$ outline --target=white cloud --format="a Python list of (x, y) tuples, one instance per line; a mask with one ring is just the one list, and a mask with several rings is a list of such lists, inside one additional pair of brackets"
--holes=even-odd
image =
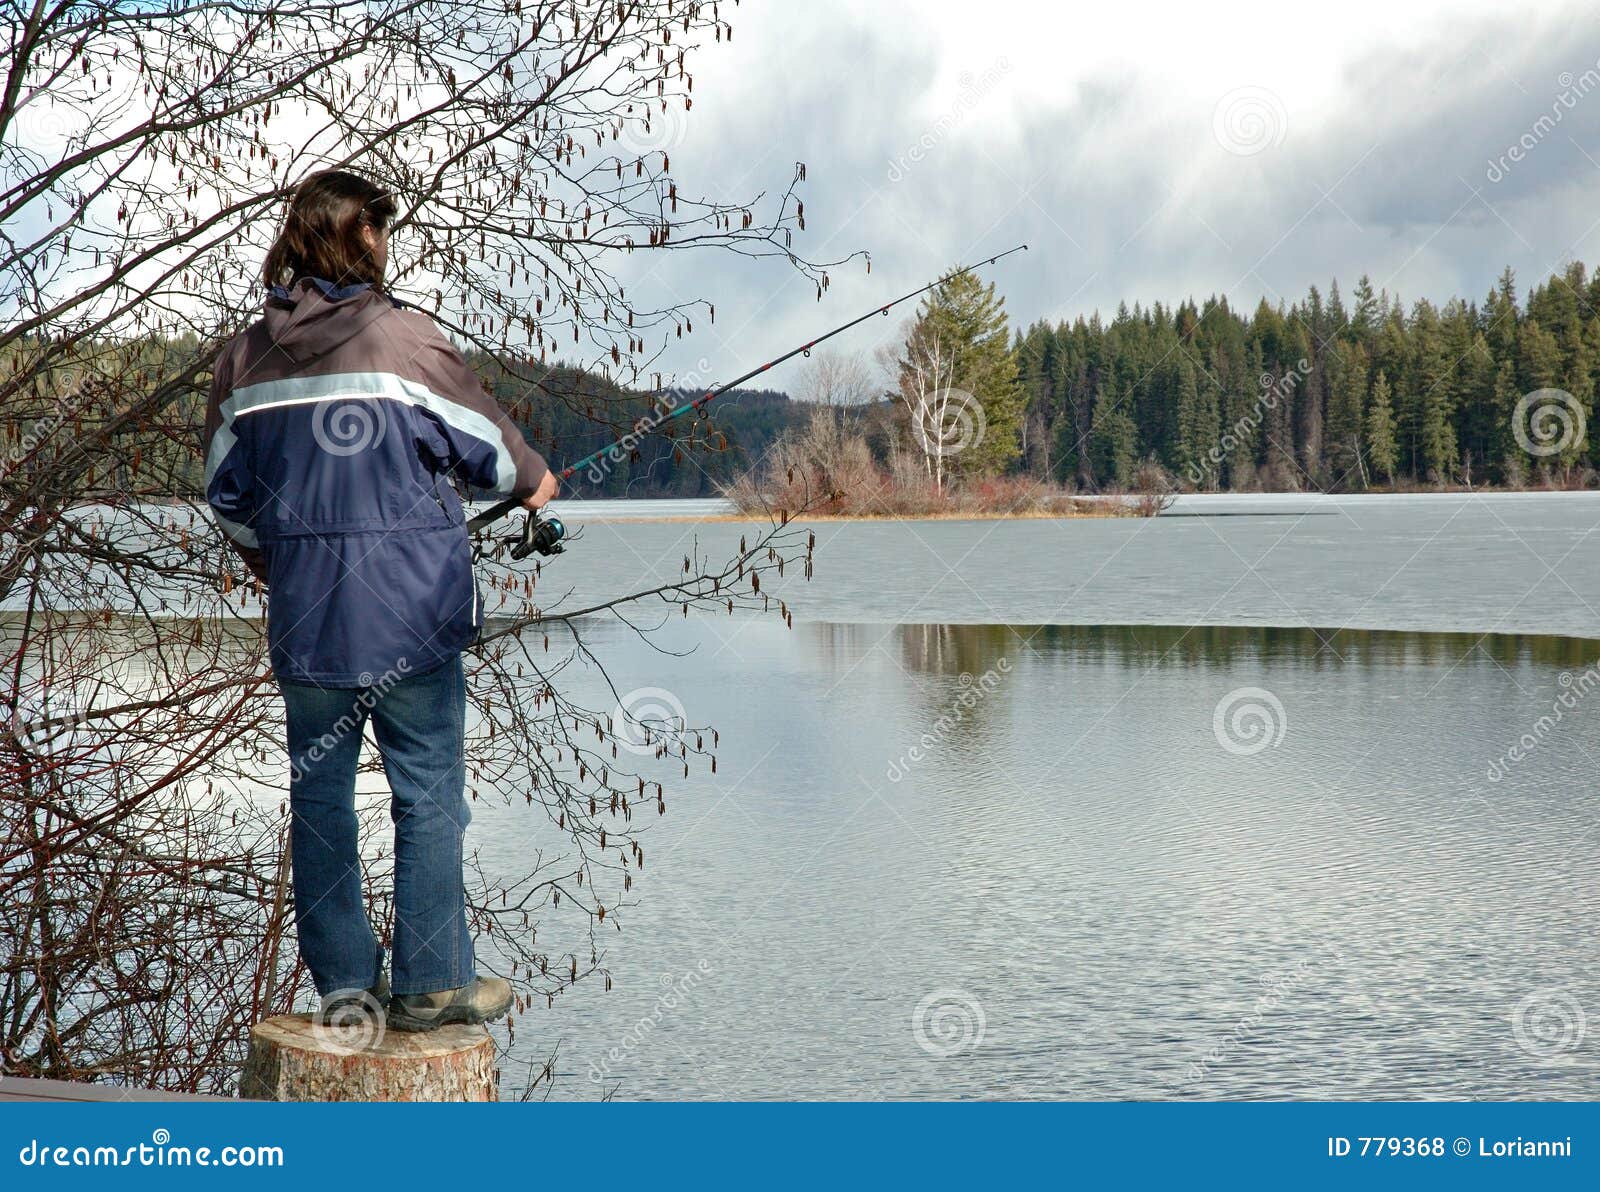
[[(1579, 100), (1517, 170), (1492, 183), (1485, 168), (1559, 100), (1563, 71), (1579, 78), (1600, 60), (1600, 32), (1577, 3), (1509, 14), (1492, 4), (1351, 2), (1334, 8), (1257, 3), (1218, 6), (905, 3), (824, 3), (742, 5), (732, 45), (710, 48), (698, 63), (693, 117), (674, 158), (674, 173), (717, 195), (783, 184), (793, 158), (808, 162), (807, 230), (796, 246), (815, 258), (871, 249), (875, 270), (845, 269), (819, 308), (810, 287), (778, 265), (709, 258), (661, 261), (652, 280), (717, 301), (718, 327), (669, 353), (668, 363), (710, 355), (727, 376), (954, 264), (1025, 239), (1034, 249), (994, 272), (1015, 321), (1069, 318), (1118, 305), (1223, 293), (1249, 309), (1261, 297), (1293, 301), (1336, 275), (1347, 291), (1362, 272), (1411, 298), (1480, 297), (1506, 263), (1528, 284), (1572, 256), (1599, 261), (1600, 91)], [(1219, 143), (1214, 127), (1218, 100), (1243, 87), (1274, 98), (1279, 126), (1259, 153), (1240, 154)], [(893, 165), (933, 130), (936, 142), (893, 182)], [(1001, 61), (1007, 67), (973, 104), (962, 97)], [(848, 346), (870, 352), (872, 336), (857, 335)]]

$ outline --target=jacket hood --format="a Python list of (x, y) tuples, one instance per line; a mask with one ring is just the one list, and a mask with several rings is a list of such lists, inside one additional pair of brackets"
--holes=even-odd
[(338, 288), (322, 278), (299, 278), (292, 288), (273, 286), (264, 306), (264, 321), (271, 343), (296, 363), (310, 362), (345, 343), (385, 310), (396, 305), (366, 283)]

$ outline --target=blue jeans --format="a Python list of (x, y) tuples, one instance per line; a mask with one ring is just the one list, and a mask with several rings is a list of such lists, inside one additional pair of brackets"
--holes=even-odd
[(370, 688), (327, 688), (278, 680), (285, 704), (291, 771), (291, 849), (294, 907), (300, 954), (320, 994), (371, 987), (382, 969), (383, 953), (365, 909), (354, 792), (363, 728), (369, 716), (391, 791), (391, 817), (394, 823), (394, 913), (392, 990), (397, 994), (432, 992), (468, 985), (475, 976), (473, 947), (466, 920), (463, 875), (463, 835), (471, 817), (464, 795), (465, 674), (459, 654), (439, 668), (393, 680), (392, 672)]

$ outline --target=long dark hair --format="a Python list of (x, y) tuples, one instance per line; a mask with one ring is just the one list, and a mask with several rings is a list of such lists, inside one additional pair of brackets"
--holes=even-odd
[(379, 231), (386, 228), (398, 210), (391, 194), (365, 178), (344, 170), (323, 170), (307, 176), (294, 190), (282, 229), (266, 255), (262, 276), (266, 286), (289, 286), (302, 277), (321, 277), (339, 287), (365, 282), (381, 290), (383, 278), (358, 229), (364, 224)]

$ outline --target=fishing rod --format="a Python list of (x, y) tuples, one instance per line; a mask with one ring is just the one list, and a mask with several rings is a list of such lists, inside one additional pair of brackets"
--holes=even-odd
[[(986, 259), (956, 270), (935, 281), (892, 300), (707, 392), (687, 405), (673, 409), (651, 422), (654, 411), (639, 420), (627, 434), (593, 452), (557, 473), (558, 480), (564, 481), (603, 456), (682, 415), (701, 410), (717, 397), (798, 355), (808, 356), (816, 346), (878, 315), (886, 316), (892, 308), (936, 288), (957, 277), (990, 265), (1005, 257), (1028, 248), (1027, 244), (1020, 244)], [(511, 558), (519, 560), (534, 552), (547, 556), (562, 552), (566, 530), (559, 518), (530, 510), (519, 537), (511, 539)], [(470, 534), (479, 531), (522, 505), (520, 498), (506, 498), (465, 523)]]

